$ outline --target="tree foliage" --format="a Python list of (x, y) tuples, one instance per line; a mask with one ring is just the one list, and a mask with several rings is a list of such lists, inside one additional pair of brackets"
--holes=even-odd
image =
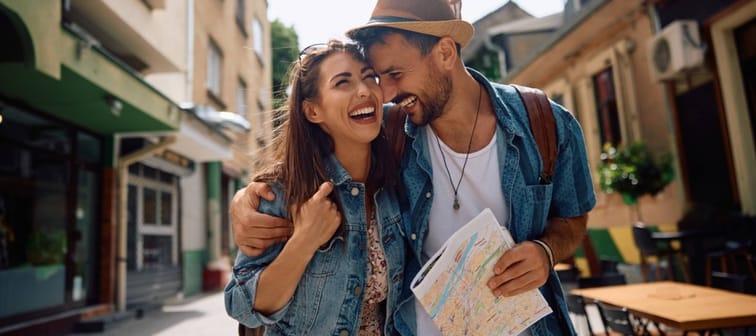
[(298, 43), (298, 35), (293, 26), (287, 26), (277, 19), (271, 22), (272, 58), (272, 71), (273, 83), (272, 83), (274, 103), (274, 109), (278, 109), (282, 105), (285, 100), (288, 81), (288, 73), (290, 66), (293, 61), (297, 60), (299, 52)]

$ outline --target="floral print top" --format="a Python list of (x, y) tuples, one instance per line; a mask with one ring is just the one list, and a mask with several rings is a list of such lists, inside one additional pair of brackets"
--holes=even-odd
[(383, 304), (387, 297), (388, 290), (387, 269), (387, 264), (384, 252), (381, 243), (380, 230), (373, 214), (368, 225), (368, 239), (367, 243), (368, 247), (368, 275), (366, 281), (359, 333), (359, 335), (382, 335), (382, 329), (385, 319), (385, 305)]

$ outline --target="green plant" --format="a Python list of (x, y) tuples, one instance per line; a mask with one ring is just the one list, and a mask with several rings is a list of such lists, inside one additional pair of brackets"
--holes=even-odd
[(624, 203), (630, 205), (635, 205), (638, 198), (646, 194), (655, 195), (662, 191), (674, 178), (675, 174), (671, 155), (667, 153), (656, 158), (643, 142), (636, 142), (628, 146), (616, 148), (610, 144), (605, 144), (601, 157), (601, 162), (598, 167), (600, 187), (602, 191), (611, 193), (616, 192), (621, 195)]
[(45, 265), (58, 264), (62, 262), (67, 250), (65, 233), (61, 231), (47, 232), (35, 230), (31, 234), (26, 245), (27, 260), (33, 265)]

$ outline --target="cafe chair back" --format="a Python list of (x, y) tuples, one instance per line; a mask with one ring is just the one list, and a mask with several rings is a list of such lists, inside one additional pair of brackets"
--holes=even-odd
[(748, 277), (744, 275), (740, 274), (734, 274), (715, 271), (711, 273), (711, 287), (722, 289), (735, 292), (744, 293), (746, 288), (745, 287)]
[(625, 336), (642, 336), (651, 335), (644, 324), (639, 321), (632, 318), (626, 308), (612, 306), (596, 301), (602, 320), (608, 331), (610, 330)]
[(568, 312), (576, 316), (576, 320), (585, 321), (584, 325), (587, 326), (588, 331), (590, 335), (594, 335), (593, 329), (586, 310), (586, 303), (584, 299), (581, 295), (573, 294), (566, 294), (565, 296)]
[(589, 277), (584, 277), (578, 278), (577, 284), (578, 288), (589, 288), (607, 286), (622, 285), (627, 284), (626, 278), (624, 274), (620, 273), (615, 273), (613, 274), (604, 274), (599, 276)]

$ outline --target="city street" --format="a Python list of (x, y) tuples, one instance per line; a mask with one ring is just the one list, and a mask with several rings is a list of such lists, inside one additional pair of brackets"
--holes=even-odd
[(94, 336), (98, 335), (119, 336), (196, 336), (237, 335), (237, 323), (226, 315), (223, 299), (223, 292), (203, 294), (189, 298), (168, 303), (158, 310), (147, 311), (141, 319), (128, 319), (111, 326), (103, 333), (81, 333), (69, 334), (69, 336)]

